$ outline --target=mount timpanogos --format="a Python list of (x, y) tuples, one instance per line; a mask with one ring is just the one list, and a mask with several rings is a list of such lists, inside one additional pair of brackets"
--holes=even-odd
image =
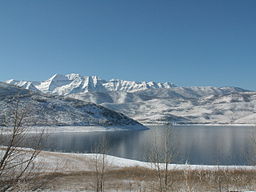
[(114, 79), (108, 81), (103, 80), (96, 76), (83, 76), (72, 73), (73, 74), (61, 75), (57, 74), (45, 81), (27, 81), (9, 80), (5, 82), (29, 90), (33, 92), (42, 93), (49, 95), (58, 95), (66, 98), (70, 98), (93, 103), (123, 114), (144, 124), (159, 124), (173, 122), (180, 124), (252, 124), (256, 123), (256, 92), (234, 87), (214, 87), (210, 86), (204, 87), (180, 87), (168, 82), (163, 83), (149, 82), (139, 82)]
[(87, 92), (92, 91), (96, 92), (117, 91), (134, 92), (151, 88), (170, 88), (174, 86), (173, 84), (169, 83), (142, 82), (127, 81), (115, 79), (109, 81), (103, 80), (96, 76), (82, 76), (78, 74), (70, 74), (64, 75), (56, 74), (49, 79), (41, 82), (23, 81), (9, 80), (5, 82), (11, 84), (24, 88), (36, 91), (36, 90), (41, 91), (44, 93), (55, 93), (61, 95), (66, 95), (76, 93)]

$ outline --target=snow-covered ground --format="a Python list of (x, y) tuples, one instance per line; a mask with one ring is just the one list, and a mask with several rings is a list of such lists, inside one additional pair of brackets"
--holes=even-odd
[[(70, 153), (50, 152), (46, 151), (42, 151), (38, 157), (37, 156), (36, 162), (45, 165), (43, 170), (48, 171), (54, 170), (60, 172), (67, 172), (88, 171), (93, 171), (94, 169), (93, 164), (95, 157), (99, 158), (100, 154), (90, 154)], [(228, 170), (256, 170), (256, 166), (234, 166), (200, 165), (177, 164), (169, 164), (169, 170), (221, 170), (219, 169)], [(105, 155), (106, 161), (107, 166), (117, 169), (119, 168), (132, 167), (141, 167), (145, 168), (154, 169), (154, 164), (151, 163), (117, 157), (109, 155)], [(165, 165), (161, 163), (161, 165), (164, 170)]]
[[(101, 158), (103, 155), (99, 154), (87, 154), (65, 153), (42, 151), (35, 160), (33, 165), (35, 173), (45, 173), (51, 175), (55, 175), (56, 177), (50, 177), (51, 180), (43, 191), (94, 191), (95, 177), (87, 172), (95, 171), (96, 167), (96, 160), (98, 169), (101, 164)], [(116, 157), (108, 155), (104, 155), (105, 168), (104, 168), (106, 172), (110, 171), (109, 177), (105, 184), (106, 190), (104, 190), (109, 192), (120, 191), (140, 191), (137, 189), (145, 188), (154, 182), (156, 182), (151, 174), (148, 178), (145, 174), (150, 173), (145, 169), (138, 169), (141, 168), (155, 169), (156, 168), (152, 163), (133, 160)], [(177, 164), (169, 164), (169, 170), (177, 171), (182, 174), (184, 174), (184, 179), (182, 178), (178, 179), (175, 183), (178, 192), (186, 191), (186, 181), (193, 181), (188, 185), (199, 192), (205, 191), (209, 192), (216, 187), (208, 189), (208, 180), (211, 179), (210, 183), (215, 182), (214, 178), (224, 171), (227, 173), (241, 173), (246, 175), (234, 181), (241, 183), (229, 183), (232, 184), (229, 189), (237, 189), (235, 191), (248, 191), (254, 189), (253, 187), (247, 186), (248, 182), (244, 185), (243, 183), (243, 179), (247, 179), (246, 174), (250, 176), (256, 169), (256, 167), (250, 166), (221, 166)], [(134, 178), (134, 175), (126, 175), (126, 170), (139, 171), (143, 171), (143, 175), (139, 176), (140, 172)], [(205, 176), (207, 180), (199, 180), (204, 178), (204, 171), (210, 171), (211, 177)], [(196, 176), (187, 178), (186, 175), (191, 173), (199, 173), (198, 180)], [(24, 150), (30, 153), (32, 149), (18, 149), (20, 150)], [(161, 164), (162, 168), (164, 169), (164, 164)], [(111, 173), (118, 173), (115, 175), (111, 175)], [(217, 190), (217, 183), (212, 183), (216, 185)], [(254, 187), (254, 182), (252, 184)], [(231, 175), (226, 176), (230, 177)]]
[[(103, 155), (94, 153), (65, 153), (61, 152), (41, 151), (35, 160), (34, 159), (35, 166), (40, 168), (39, 170), (43, 172), (59, 172), (63, 173), (85, 171), (94, 171), (95, 167), (94, 166), (95, 159), (97, 158), (99, 162)], [(169, 164), (168, 167), (169, 170), (203, 170), (207, 171), (226, 170), (247, 170), (249, 171), (256, 170), (256, 166), (244, 166), (238, 165), (240, 166), (230, 165), (201, 165), (179, 164)], [(106, 167), (107, 166), (112, 169), (117, 169), (131, 167), (139, 167), (152, 169), (156, 168), (154, 163), (135, 160), (129, 159), (108, 155), (104, 155)], [(32, 149), (26, 148), (18, 148), (18, 149), (26, 152), (21, 154), (23, 155), (27, 154), (28, 158)], [(165, 164), (158, 164), (163, 169), (165, 168)], [(1, 147), (1, 151), (3, 152), (4, 147)]]

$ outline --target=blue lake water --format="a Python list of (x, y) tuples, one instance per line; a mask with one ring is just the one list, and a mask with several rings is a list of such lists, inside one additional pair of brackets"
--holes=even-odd
[[(176, 126), (171, 128), (172, 135), (168, 137), (170, 142), (170, 147), (174, 150), (175, 154), (173, 159), (173, 163), (207, 164), (240, 165), (250, 164), (253, 155), (251, 153), (256, 146), (251, 143), (254, 137), (256, 138), (256, 129), (253, 127), (231, 126)], [(60, 133), (50, 134), (44, 144), (44, 150), (67, 152), (76, 152), (83, 153), (94, 152), (95, 146), (104, 140), (107, 140), (108, 150), (107, 154), (131, 159), (147, 161), (148, 159), (148, 154), (151, 153), (153, 145), (161, 148), (162, 142), (167, 129), (171, 129), (164, 126), (152, 126), (149, 130), (141, 131), (117, 131), (81, 133)]]

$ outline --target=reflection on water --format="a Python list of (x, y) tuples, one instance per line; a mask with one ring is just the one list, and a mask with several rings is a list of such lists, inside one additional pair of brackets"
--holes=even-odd
[[(173, 136), (170, 138), (172, 145), (175, 149), (176, 153), (174, 161), (176, 163), (183, 163), (187, 162), (193, 164), (235, 164), (239, 165), (244, 164), (248, 164), (248, 152), (252, 150), (251, 140), (252, 136), (256, 134), (256, 130), (252, 127), (236, 127), (226, 126), (222, 127), (212, 126), (179, 126), (172, 128)], [(53, 151), (72, 152), (93, 152), (94, 146), (105, 138), (107, 141), (109, 147), (108, 154), (138, 160), (147, 160), (147, 155), (151, 148), (155, 143), (159, 145), (166, 127), (162, 126), (157, 126), (145, 131), (128, 131), (106, 132), (80, 133), (66, 133), (50, 134), (45, 145), (44, 149)]]
[[(249, 152), (253, 150), (252, 139), (253, 135), (256, 135), (256, 131), (254, 127), (236, 127), (226, 126), (222, 127), (218, 126), (177, 126), (172, 128), (171, 144), (175, 149), (176, 154), (174, 159), (174, 163), (183, 163), (187, 162), (193, 164), (234, 164), (238, 165), (249, 164)], [(166, 126), (154, 126), (150, 130), (142, 131), (127, 131), (105, 132), (79, 133), (64, 133), (50, 134), (44, 142), (44, 150), (67, 152), (78, 152), (82, 153), (87, 152), (93, 152), (94, 146), (96, 145), (104, 139), (108, 142), (108, 154), (126, 158), (146, 161), (149, 152), (153, 145), (160, 145), (161, 142), (165, 133)], [(29, 147), (26, 143), (25, 147)]]

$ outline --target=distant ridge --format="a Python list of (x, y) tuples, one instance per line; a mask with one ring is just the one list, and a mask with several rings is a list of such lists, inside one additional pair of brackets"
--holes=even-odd
[(220, 87), (206, 86), (180, 87), (168, 82), (164, 83), (148, 82), (139, 82), (114, 79), (110, 80), (104, 80), (96, 76), (82, 76), (78, 74), (70, 73), (72, 74), (62, 75), (56, 74), (47, 80), (39, 82), (10, 80), (6, 81), (7, 83), (19, 86), (32, 91), (63, 96), (66, 98), (73, 98), (84, 101), (99, 104), (103, 106), (126, 115), (133, 119), (145, 124), (160, 124), (170, 122), (174, 122), (177, 124), (256, 124), (256, 92), (251, 91), (236, 87)]
[(92, 91), (96, 92), (117, 91), (134, 92), (154, 88), (170, 88), (175, 86), (174, 84), (167, 82), (163, 83), (149, 82), (139, 82), (114, 79), (108, 80), (110, 81), (103, 80), (96, 76), (82, 76), (78, 74), (73, 73), (65, 75), (56, 74), (47, 80), (41, 82), (25, 81), (19, 81), (12, 79), (5, 82), (7, 83), (19, 86), (25, 88), (25, 89), (36, 90), (40, 91), (44, 93), (55, 93), (61, 95), (66, 95), (76, 93), (87, 92)]

